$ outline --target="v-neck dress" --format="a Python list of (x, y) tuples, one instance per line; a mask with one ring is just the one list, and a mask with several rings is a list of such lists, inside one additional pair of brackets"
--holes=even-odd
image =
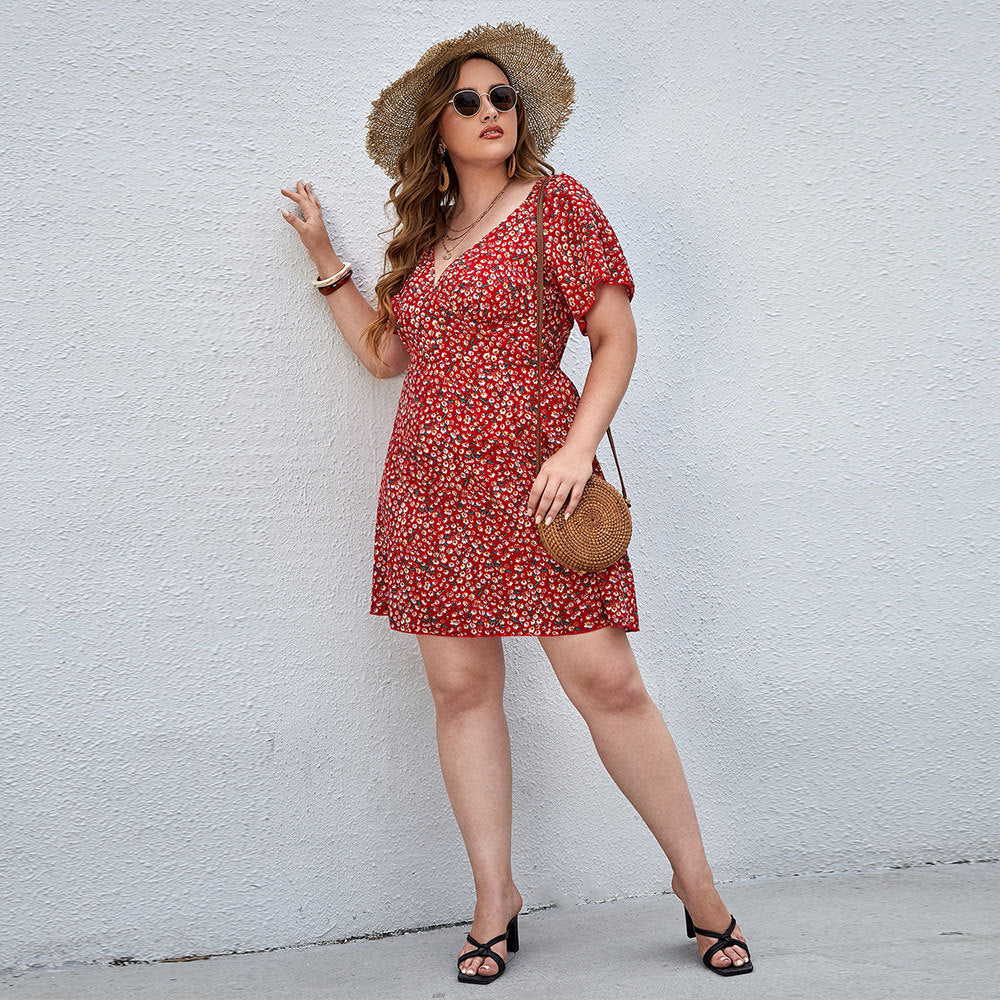
[[(535, 209), (539, 178), (524, 201), (484, 238), (450, 262), (435, 282), (433, 245), (427, 246), (391, 302), (398, 333), (409, 355), (380, 483), (375, 521), (370, 614), (387, 616), (390, 629), (402, 632), (471, 637), (575, 634), (612, 626), (638, 631), (636, 595), (628, 552), (604, 571), (579, 574), (556, 563), (544, 549), (526, 505), (535, 476), (537, 395)], [(622, 284), (631, 300), (635, 287), (624, 253), (607, 218), (584, 184), (562, 171), (546, 182), (543, 211), (545, 264), (542, 351), (542, 462), (564, 444), (581, 395), (559, 366), (575, 319), (583, 335), (598, 283)], [(605, 475), (595, 455), (593, 472)]]

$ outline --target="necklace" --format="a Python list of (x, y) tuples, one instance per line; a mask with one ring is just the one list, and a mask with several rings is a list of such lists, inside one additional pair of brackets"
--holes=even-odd
[[(467, 227), (453, 240), (450, 249), (447, 245), (447, 239), (445, 235), (442, 236), (442, 242), (443, 258), (450, 261), (454, 249), (458, 244), (481, 220), (492, 208), (496, 203), (500, 197), (511, 183), (514, 178), (510, 178), (504, 185), (486, 208), (475, 221)], [(450, 219), (454, 211), (453, 207), (446, 222)]]

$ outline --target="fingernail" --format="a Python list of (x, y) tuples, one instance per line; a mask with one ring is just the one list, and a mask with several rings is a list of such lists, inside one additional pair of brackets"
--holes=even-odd
[(540, 523), (541, 519), (541, 515), (539, 513), (535, 518), (535, 522), (536, 524)]
[(551, 523), (553, 519), (551, 515), (545, 519), (545, 524), (548, 525)]

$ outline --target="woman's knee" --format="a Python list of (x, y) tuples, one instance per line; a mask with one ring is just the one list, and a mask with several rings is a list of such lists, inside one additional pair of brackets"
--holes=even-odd
[(554, 637), (541, 637), (540, 641), (561, 685), (574, 704), (582, 711), (590, 709), (613, 711), (626, 711), (637, 707), (650, 700), (624, 628), (609, 627), (588, 632)]
[(502, 704), (505, 668), (502, 645), (499, 639), (483, 638), (447, 637), (448, 641), (441, 641), (442, 637), (433, 637), (432, 641), (421, 637), (420, 645), (429, 685), (436, 709), (440, 713), (458, 714), (481, 709), (489, 705)]
[(563, 684), (569, 692), (572, 687), (572, 700), (582, 708), (611, 712), (624, 712), (638, 708), (650, 700), (635, 661), (624, 660), (591, 665), (574, 673), (572, 678)]
[(475, 671), (449, 673), (447, 677), (440, 677), (430, 683), (431, 694), (438, 713), (454, 715), (480, 710), (486, 707), (503, 705), (503, 680), (494, 678), (484, 679)]

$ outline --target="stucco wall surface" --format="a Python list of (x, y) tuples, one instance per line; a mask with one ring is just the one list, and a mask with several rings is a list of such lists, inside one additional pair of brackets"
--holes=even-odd
[[(373, 380), (337, 332), (294, 231), (281, 219), (279, 187), (312, 180), (335, 244), (369, 299), (381, 267), (388, 180), (363, 151), (369, 102), (433, 42), (484, 20), (527, 20), (559, 45), (577, 82), (577, 109), (548, 160), (586, 184), (612, 220), (635, 275), (639, 360), (612, 428), (632, 504), (640, 631), (630, 637), (646, 683), (678, 742), (718, 881), (997, 857), (996, 771), (986, 743), (998, 711), (996, 618), (997, 12), (993, 3), (721, 3), (409, 4), (53, 4), (29, 1), (4, 9), (3, 220), (4, 583), (0, 968), (241, 951), (339, 939), (472, 917), (473, 883), (438, 768), (433, 709), (415, 639), (367, 615), (375, 496), (401, 382)], [(607, 774), (535, 639), (508, 640), (506, 701), (514, 749), (514, 873), (528, 907), (663, 892), (671, 876), (661, 850)], [(563, 367), (583, 387), (588, 344), (574, 332)]]

